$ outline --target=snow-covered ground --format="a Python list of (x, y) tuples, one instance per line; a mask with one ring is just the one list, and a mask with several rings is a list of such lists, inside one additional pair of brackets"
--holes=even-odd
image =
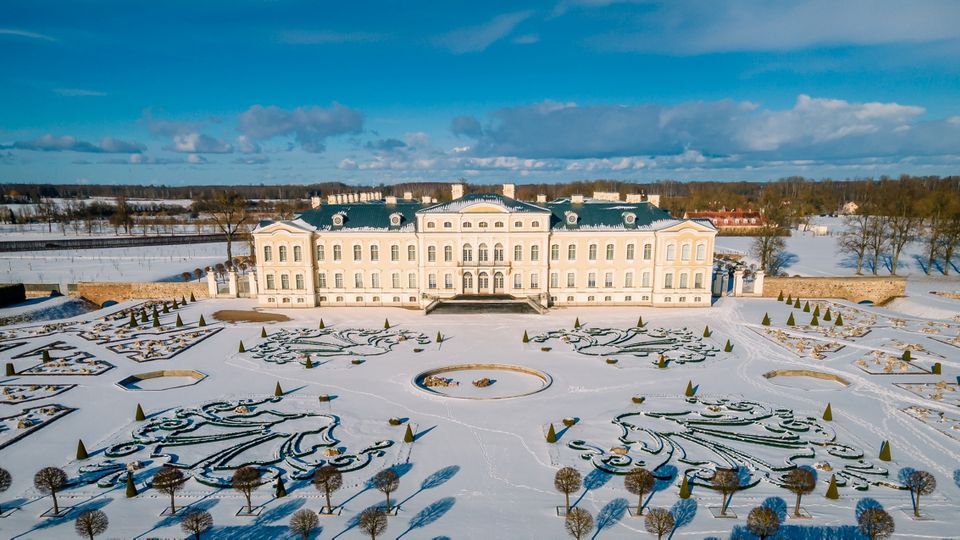
[[(298, 331), (321, 343), (307, 370), (296, 355), (283, 356), (255, 323), (216, 323), (212, 314), (221, 309), (252, 309), (247, 300), (204, 300), (160, 317), (163, 332), (190, 331), (171, 359), (134, 362), (158, 335), (131, 301), (67, 321), (75, 324), (38, 330), (28, 325), (0, 328), (0, 362), (13, 362), (18, 371), (43, 362), (28, 352), (57, 341), (52, 357), (71, 359), (37, 367), (42, 372), (113, 367), (99, 375), (38, 375), (5, 377), (3, 385), (41, 384), (34, 402), (0, 405), (5, 418), (29, 407), (58, 404), (76, 411), (48, 407), (47, 415), (66, 415), (0, 450), (0, 465), (13, 473), (13, 486), (0, 496), (3, 508), (18, 507), (0, 522), (5, 538), (75, 538), (72, 520), (77, 510), (99, 508), (111, 519), (107, 538), (183, 537), (177, 519), (161, 515), (169, 499), (144, 485), (160, 464), (175, 458), (192, 476), (177, 503), (210, 511), (216, 525), (212, 538), (287, 538), (289, 516), (300, 507), (319, 511), (324, 498), (308, 481), (295, 479), (304, 462), (324, 458), (311, 432), (338, 423), (327, 435), (343, 453), (344, 487), (333, 496), (344, 508), (339, 516), (321, 516), (322, 538), (363, 538), (354, 521), (359, 512), (384, 500), (366, 481), (381, 468), (392, 467), (402, 475), (392, 499), (401, 505), (383, 538), (566, 538), (556, 507), (564, 501), (553, 485), (554, 472), (562, 466), (576, 467), (587, 482), (571, 499), (599, 521), (591, 538), (646, 538), (642, 522), (626, 510), (637, 500), (624, 489), (622, 476), (606, 474), (641, 463), (666, 475), (647, 507), (675, 507), (682, 474), (693, 480), (731, 462), (747, 466), (750, 487), (734, 495), (731, 507), (737, 519), (715, 519), (709, 507), (719, 506), (720, 496), (708, 488), (694, 487), (692, 497), (677, 508), (686, 517), (672, 538), (727, 538), (753, 508), (769, 497), (781, 497), (792, 506), (792, 495), (774, 484), (780, 469), (790, 464), (829, 466), (846, 484), (838, 501), (824, 498), (831, 472), (820, 470), (816, 489), (802, 501), (813, 520), (787, 520), (785, 525), (827, 528), (853, 524), (856, 503), (867, 496), (889, 510), (900, 538), (958, 538), (960, 490), (953, 477), (960, 464), (960, 423), (960, 408), (949, 386), (936, 401), (937, 381), (954, 382), (960, 372), (960, 348), (947, 342), (960, 334), (958, 320), (916, 320), (889, 309), (823, 301), (812, 305), (844, 314), (845, 326), (785, 327), (790, 312), (804, 326), (813, 314), (770, 299), (721, 299), (712, 309), (558, 308), (545, 315), (430, 315), (403, 309), (356, 308), (287, 310), (290, 321), (265, 325), (270, 337), (282, 329)], [(427, 393), (413, 383), (425, 370), (470, 362), (510, 364), (549, 374), (551, 383), (542, 391), (520, 398), (483, 401), (456, 399)], [(165, 447), (154, 457), (146, 433), (169, 433), (176, 425), (152, 432), (159, 419), (217, 400), (229, 403), (204, 420), (195, 415), (182, 417), (204, 425), (197, 435), (222, 433), (226, 428), (204, 422), (226, 416), (246, 427), (266, 413), (271, 427), (250, 432), (278, 437), (249, 447), (226, 441)], [(229, 475), (229, 468), (247, 460), (268, 461), (267, 476), (283, 473), (288, 497), (276, 499), (269, 484), (253, 494), (259, 517), (236, 516), (244, 501), (239, 492), (207, 486)], [(677, 356), (663, 369), (627, 341), (603, 344), (611, 335), (635, 337), (638, 316), (652, 329), (690, 328), (683, 350), (716, 351), (708, 355)], [(59, 518), (39, 518), (52, 504), (32, 487), (33, 472), (53, 464), (90, 481), (64, 491), (59, 499), (75, 513)], [(933, 520), (912, 520), (908, 492), (883, 486), (907, 466), (934, 473), (938, 490), (923, 499), (923, 512)], [(115, 383), (131, 375), (160, 369), (195, 370), (207, 376), (195, 384), (157, 391), (126, 390)], [(908, 344), (913, 350), (914, 374), (871, 374), (853, 363), (879, 350), (896, 357)], [(849, 385), (762, 375), (779, 370), (813, 370), (842, 377)], [(122, 467), (134, 459), (145, 464), (134, 476), (141, 495), (125, 498)], [(789, 350), (763, 332), (776, 329), (807, 346), (802, 354)], [(840, 349), (812, 359), (810, 346), (829, 341)], [(127, 330), (128, 314), (100, 319), (133, 306), (140, 328)], [(960, 311), (960, 301), (939, 299), (937, 314)], [(537, 342), (537, 335), (565, 329), (572, 337)], [(293, 459), (284, 441), (299, 440), (303, 460)], [(893, 461), (879, 461), (880, 442), (889, 440)], [(81, 463), (74, 459), (79, 438), (92, 456)], [(715, 419), (739, 419), (741, 425), (720, 422), (713, 434), (703, 430)], [(137, 403), (148, 413), (146, 423), (133, 421)], [(406, 424), (418, 435), (413, 444), (402, 442)], [(683, 398), (689, 380), (697, 387), (696, 399)], [(551, 423), (557, 429), (557, 443), (544, 440)], [(832, 406), (833, 422), (819, 419), (828, 402)], [(270, 403), (278, 381), (287, 395)], [(930, 297), (920, 290), (913, 301), (922, 306)], [(235, 409), (238, 400), (250, 398), (249, 410)], [(471, 385), (471, 377), (457, 372), (458, 383)], [(578, 423), (564, 430), (563, 418), (578, 418)], [(706, 324), (713, 335), (697, 345)], [(765, 312), (773, 322), (769, 328), (759, 324)], [(778, 538), (800, 537), (796, 528)], [(943, 375), (928, 373), (938, 361)], [(186, 327), (172, 326), (177, 313)], [(238, 457), (219, 452), (234, 447)], [(267, 411), (307, 416), (282, 417)], [(729, 338), (733, 352), (721, 351)], [(201, 314), (209, 325), (196, 327)], [(391, 416), (405, 423), (391, 427)], [(11, 434), (0, 431), (0, 445)]]
[[(226, 258), (226, 243), (198, 244), (80, 250), (60, 250), (33, 252), (0, 253), (0, 282), (13, 283), (59, 283), (63, 286), (81, 281), (181, 281), (180, 274), (223, 262)], [(248, 255), (249, 243), (236, 241), (233, 245), (233, 256)]]

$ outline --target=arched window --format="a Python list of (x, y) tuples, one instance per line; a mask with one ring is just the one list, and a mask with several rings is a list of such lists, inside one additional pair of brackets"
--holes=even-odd
[(360, 245), (354, 245), (353, 248), (353, 260), (356, 261), (360, 261), (362, 258), (362, 249)]
[(627, 288), (632, 288), (633, 286), (633, 272), (626, 272), (624, 278), (624, 287)]
[(488, 224), (486, 223), (488, 222), (482, 221), (478, 223), (478, 227), (481, 228), (487, 228)]
[(264, 262), (268, 262), (272, 261), (272, 247), (270, 246), (264, 246), (263, 250), (264, 254)]
[(539, 226), (539, 222), (538, 221), (535, 221), (531, 222), (531, 227), (536, 228), (540, 227)]
[(538, 261), (539, 259), (539, 246), (537, 245), (533, 245), (530, 249), (530, 260), (533, 261)]
[(674, 261), (676, 257), (676, 244), (671, 243), (666, 246), (666, 255), (665, 257), (667, 261)]
[(671, 273), (666, 273), (664, 279), (664, 288), (670, 289), (673, 288), (673, 274)]
[(408, 288), (413, 289), (417, 288), (418, 287), (417, 282), (417, 277), (416, 273), (409, 273), (408, 276)]
[(607, 244), (606, 247), (606, 260), (610, 261), (614, 259), (614, 249), (615, 249), (613, 244)]
[(531, 273), (530, 276), (530, 288), (533, 289), (538, 289), (539, 287), (539, 274), (537, 273)]
[(489, 275), (485, 272), (481, 272), (478, 276), (478, 288), (481, 290), (487, 290), (489, 287)]
[(495, 228), (503, 228), (504, 224), (504, 223), (499, 221), (494, 223)]
[(431, 221), (427, 223), (427, 227), (428, 229), (432, 229), (436, 227), (436, 223)]
[(554, 272), (550, 274), (550, 287), (553, 288), (559, 288), (559, 274), (555, 272)]
[(278, 250), (279, 254), (279, 261), (284, 263), (287, 259), (287, 250), (286, 246), (280, 246)]
[(464, 244), (462, 250), (462, 257), (464, 262), (472, 262), (473, 258), (473, 252), (471, 244)]
[(569, 245), (568, 246), (568, 253), (567, 257), (569, 261), (572, 261), (576, 259), (576, 246), (575, 244), (571, 244)]
[(302, 260), (302, 250), (301, 246), (294, 246), (294, 261), (297, 262), (301, 262)]
[(504, 288), (504, 274), (501, 272), (496, 272), (494, 275), (494, 288), (501, 290)]
[(473, 276), (471, 272), (466, 272), (463, 276), (463, 287), (465, 291), (473, 289)]
[(496, 243), (494, 249), (494, 262), (502, 262), (504, 259), (504, 249), (501, 243)]
[(523, 249), (522, 245), (517, 244), (519, 245), (515, 245), (514, 250), (513, 260), (516, 261), (521, 261), (522, 259)]
[(391, 284), (394, 289), (397, 289), (401, 287), (400, 273), (396, 272), (392, 274), (391, 279)]
[(590, 288), (594, 288), (597, 286), (596, 281), (596, 273), (592, 272), (588, 273), (588, 282), (587, 286)]
[(407, 249), (407, 255), (408, 261), (415, 261), (416, 259), (416, 247), (412, 245), (409, 245)]
[(344, 284), (343, 275), (342, 273), (336, 273), (335, 276), (335, 288), (341, 289), (344, 288)]
[(327, 287), (327, 277), (326, 273), (321, 272), (317, 274), (318, 282), (318, 288), (322, 289), (326, 289)]
[(627, 245), (626, 250), (626, 259), (629, 260), (634, 260), (635, 256), (635, 245), (631, 243)]
[(447, 221), (443, 223), (443, 228), (447, 229), (452, 228), (452, 223), (448, 221)]
[(597, 253), (598, 249), (596, 244), (590, 244), (588, 250), (588, 260), (596, 260), (597, 258)]
[(369, 249), (370, 253), (370, 260), (373, 261), (379, 261), (379, 247), (376, 245), (371, 245)]
[(702, 261), (705, 259), (706, 245), (701, 243), (697, 245), (696, 250), (696, 257), (698, 261)]
[(267, 275), (266, 278), (266, 288), (269, 290), (274, 290), (275, 288), (275, 276), (273, 275)]
[(554, 261), (555, 261), (559, 260), (560, 246), (557, 244), (552, 244), (550, 250), (550, 259)]
[(648, 243), (644, 245), (643, 252), (643, 259), (646, 260), (651, 260), (652, 256), (652, 245)]
[(462, 225), (463, 228), (470, 228), (472, 227), (472, 223), (470, 222), (463, 222)]
[(333, 248), (333, 257), (334, 261), (338, 261), (342, 260), (342, 247), (339, 245), (334, 245)]
[(681, 273), (679, 279), (679, 288), (684, 289), (688, 288), (688, 274), (686, 273)]
[(286, 290), (290, 289), (289, 276), (285, 274), (284, 274), (282, 275), (281, 276), (281, 289)]
[(576, 281), (574, 272), (568, 272), (567, 275), (567, 288), (571, 288), (575, 287), (575, 283)]
[(448, 246), (444, 246), (444, 261), (447, 262), (451, 262), (453, 259), (453, 250), (452, 246), (446, 245)]
[(374, 288), (380, 288), (380, 286), (379, 273), (375, 272), (371, 274), (371, 287)]
[(399, 254), (400, 252), (399, 245), (393, 244), (395, 245), (391, 245), (390, 250), (391, 256), (390, 254), (391, 260), (392, 261), (399, 261)]
[(428, 274), (428, 289), (435, 289), (437, 288), (437, 284), (436, 275), (432, 273)]
[(436, 262), (436, 247), (434, 246), (428, 246), (427, 252), (427, 256), (428, 258), (427, 262)]
[(691, 245), (686, 243), (681, 246), (681, 261), (689, 261), (691, 254)]
[(643, 272), (641, 286), (644, 287), (650, 287), (650, 272)]
[(448, 273), (444, 275), (444, 288), (447, 289), (452, 289), (453, 287), (453, 275), (449, 273)]
[(359, 289), (364, 287), (363, 286), (363, 278), (362, 273), (355, 273), (355, 288)]
[(487, 244), (481, 243), (478, 248), (478, 262), (488, 262), (488, 249)]

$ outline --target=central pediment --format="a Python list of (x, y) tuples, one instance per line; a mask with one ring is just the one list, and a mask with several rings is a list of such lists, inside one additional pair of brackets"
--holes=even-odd
[(548, 209), (528, 203), (494, 194), (471, 194), (451, 201), (438, 204), (422, 209), (418, 213), (436, 214), (440, 213), (455, 214), (478, 213), (495, 213), (504, 214), (525, 212), (550, 213)]

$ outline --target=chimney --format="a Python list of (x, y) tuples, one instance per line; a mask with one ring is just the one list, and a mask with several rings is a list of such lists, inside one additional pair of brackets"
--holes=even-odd
[(652, 205), (659, 208), (660, 206), (660, 195), (648, 195), (647, 198), (647, 202), (648, 202)]
[(403, 199), (406, 200), (412, 200), (413, 198), (412, 192), (408, 191), (405, 191), (403, 194)]
[(322, 200), (320, 196), (311, 196), (310, 200), (311, 206), (311, 208), (317, 208), (321, 206), (322, 202)]
[(575, 195), (571, 195), (571, 202), (574, 204), (582, 204), (584, 201), (584, 196), (579, 194)]
[(451, 199), (454, 200), (464, 197), (464, 185), (458, 183), (451, 185)]
[(515, 199), (515, 184), (509, 183), (505, 183), (503, 186), (503, 196), (508, 198)]
[(335, 194), (331, 194), (327, 196), (327, 203), (330, 204), (336, 204), (337, 202), (337, 197)]
[(337, 194), (335, 195), (336, 199), (336, 203), (338, 204), (342, 204), (345, 202), (342, 194)]
[(597, 200), (610, 201), (619, 201), (619, 192), (605, 192), (595, 191), (593, 194), (593, 198)]
[(423, 204), (430, 204), (431, 202), (431, 197), (426, 195), (425, 195), (421, 197), (421, 200)]
[(397, 204), (397, 200), (396, 196), (387, 196), (385, 199), (385, 204), (390, 206), (394, 206)]
[(546, 203), (547, 201), (547, 196), (544, 194), (538, 194), (536, 197), (536, 202), (539, 203)]
[(645, 197), (641, 194), (627, 194), (626, 197), (626, 202), (631, 203), (638, 203), (643, 202), (644, 198)]

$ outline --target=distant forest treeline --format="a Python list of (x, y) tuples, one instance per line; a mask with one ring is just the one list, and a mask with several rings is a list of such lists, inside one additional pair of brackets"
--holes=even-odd
[[(726, 181), (696, 182), (662, 181), (643, 183), (609, 180), (598, 180), (545, 184), (517, 184), (517, 197), (529, 201), (542, 193), (550, 199), (577, 194), (589, 195), (595, 191), (660, 194), (663, 205), (677, 215), (688, 210), (715, 210), (723, 208), (766, 208), (779, 204), (790, 204), (795, 214), (812, 214), (835, 213), (846, 201), (861, 201), (874, 198), (887, 186), (908, 184), (911, 192), (918, 195), (934, 192), (960, 194), (960, 176), (904, 176), (897, 178), (888, 177), (846, 180), (813, 180), (801, 177), (791, 177), (768, 182)], [(430, 196), (444, 201), (450, 197), (450, 182), (420, 182), (385, 185), (349, 185), (338, 181), (306, 185), (175, 186), (34, 184), (12, 183), (0, 184), (0, 203), (35, 203), (45, 198), (86, 199), (93, 197), (124, 197), (128, 199), (183, 199), (198, 200), (211, 199), (217, 192), (232, 191), (247, 199), (303, 200), (312, 195), (367, 191), (380, 191), (385, 195), (401, 195), (409, 190), (415, 197)], [(500, 191), (499, 184), (466, 184), (466, 193)]]

